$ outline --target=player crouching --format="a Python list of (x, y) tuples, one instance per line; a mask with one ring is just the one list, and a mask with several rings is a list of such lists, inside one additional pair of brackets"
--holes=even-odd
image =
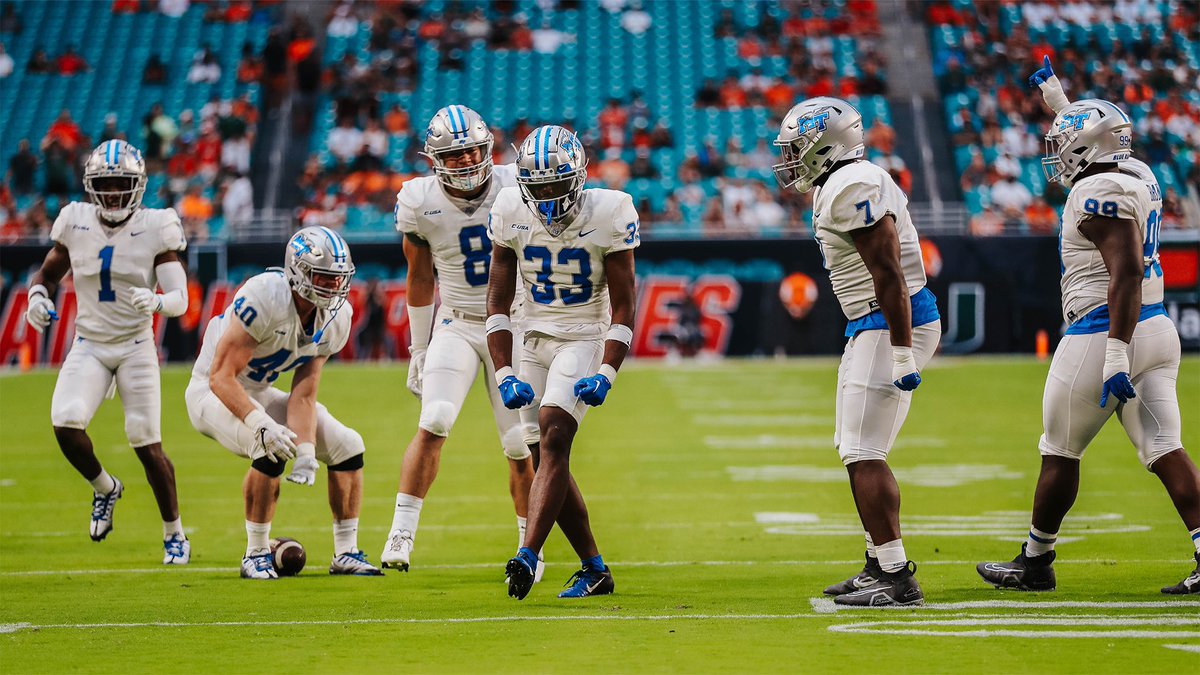
[[(152, 327), (153, 313), (176, 317), (187, 310), (186, 274), (177, 254), (187, 248), (178, 215), (171, 209), (141, 209), (146, 182), (145, 166), (140, 151), (122, 140), (102, 142), (86, 159), (83, 184), (93, 204), (74, 202), (61, 209), (50, 234), (55, 245), (31, 280), (26, 321), (41, 334), (56, 316), (53, 299), (63, 276), (72, 270), (77, 300), (76, 336), (60, 371), (51, 404), (51, 419), (58, 444), (67, 460), (94, 488), (89, 536), (99, 543), (113, 530), (114, 508), (123, 491), (123, 483), (102, 468), (86, 430), (102, 401), (119, 391), (125, 414), (125, 430), (129, 443), (142, 463), (163, 520), (164, 564), (188, 564), (191, 549), (182, 527), (177, 503), (174, 467), (161, 446), (161, 408), (159, 360)], [(153, 291), (160, 284), (163, 294)]]
[[(185, 396), (190, 420), (196, 429), (252, 463), (243, 483), (247, 545), (240, 572), (243, 578), (276, 579), (268, 538), (286, 461), (295, 458), (289, 482), (313, 486), (320, 459), (329, 469), (329, 499), (333, 516), (335, 554), (328, 572), (335, 575), (377, 576), (382, 574), (357, 547), (358, 514), (360, 509), (364, 444), (360, 435), (334, 418), (316, 399), (320, 377), (325, 362), (348, 342), (353, 312), (345, 302), (355, 269), (347, 245), (339, 234), (322, 227), (307, 227), (294, 234), (285, 250), (285, 269), (271, 269), (248, 280), (238, 292), (231, 306), (210, 322)], [(281, 373), (296, 370), (289, 394), (271, 385)]]

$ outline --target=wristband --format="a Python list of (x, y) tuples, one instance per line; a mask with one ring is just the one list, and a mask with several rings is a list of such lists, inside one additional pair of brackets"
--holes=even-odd
[(310, 442), (296, 444), (296, 458), (298, 459), (303, 456), (315, 457), (315, 443)]
[(36, 294), (48, 299), (48, 292), (45, 286), (41, 284), (37, 284), (29, 288), (27, 295), (28, 298), (33, 298)]
[(497, 385), (499, 385), (506, 379), (511, 376), (515, 376), (515, 372), (511, 366), (506, 366), (497, 370), (495, 374), (495, 380)]
[(509, 316), (504, 314), (494, 314), (488, 316), (485, 323), (486, 334), (489, 335), (495, 332), (504, 331), (512, 332), (511, 320)]
[(246, 415), (243, 421), (247, 426), (255, 430), (266, 427), (273, 421), (263, 410), (256, 408)]
[(610, 364), (604, 363), (599, 367), (597, 375), (602, 375), (609, 380), (610, 384), (614, 384), (617, 376), (617, 371)]
[(910, 367), (913, 372), (917, 370), (913, 351), (912, 347), (894, 346), (892, 347), (894, 363), (898, 366)]
[(633, 337), (633, 332), (630, 327), (622, 324), (613, 324), (609, 329), (606, 336), (606, 340), (612, 340), (620, 342), (628, 346), (630, 345)]

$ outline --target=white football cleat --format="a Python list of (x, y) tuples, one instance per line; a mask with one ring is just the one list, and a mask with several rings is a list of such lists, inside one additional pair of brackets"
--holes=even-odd
[(163, 565), (185, 565), (189, 563), (190, 559), (190, 542), (183, 534), (173, 534), (170, 538), (164, 541), (164, 554)]
[(261, 554), (252, 556), (245, 556), (242, 561), (241, 568), (241, 577), (246, 579), (267, 580), (271, 580), (278, 579), (278, 575), (274, 567), (273, 557), (269, 551)]
[(410, 558), (414, 543), (412, 533), (407, 530), (393, 530), (389, 535), (385, 548), (381, 555), (381, 563), (383, 568), (407, 572), (410, 565)]
[(113, 515), (116, 501), (120, 498), (123, 492), (123, 485), (120, 480), (114, 477), (115, 488), (107, 495), (95, 494), (93, 498), (90, 528), (90, 536), (93, 541), (98, 542), (104, 540), (113, 528)]
[(378, 568), (370, 564), (367, 560), (367, 556), (363, 551), (356, 551), (339, 554), (334, 556), (329, 569), (330, 575), (377, 576), (382, 576), (383, 572)]

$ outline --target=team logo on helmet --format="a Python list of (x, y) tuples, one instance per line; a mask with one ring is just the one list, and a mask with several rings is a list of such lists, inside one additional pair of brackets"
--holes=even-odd
[(825, 131), (827, 121), (830, 116), (829, 108), (824, 108), (820, 110), (813, 112), (812, 115), (802, 118), (797, 121), (798, 127), (798, 132), (802, 134), (815, 129), (819, 131)]
[(1064, 115), (1060, 121), (1058, 128), (1061, 131), (1070, 128), (1077, 130), (1082, 130), (1086, 120), (1090, 118), (1090, 112), (1082, 112), (1074, 115)]

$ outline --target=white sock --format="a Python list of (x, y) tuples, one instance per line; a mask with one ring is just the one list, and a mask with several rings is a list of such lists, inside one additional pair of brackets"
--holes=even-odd
[(344, 553), (350, 553), (357, 552), (357, 534), (359, 519), (356, 518), (341, 520), (334, 520), (333, 527), (335, 554), (340, 555)]
[(163, 521), (163, 535), (164, 541), (169, 539), (176, 534), (183, 536), (184, 534), (181, 522), (181, 518), (178, 518), (173, 521)]
[(102, 468), (100, 474), (95, 478), (89, 481), (93, 488), (95, 494), (102, 495), (107, 495), (111, 493), (115, 490), (116, 486), (115, 480)]
[(1051, 533), (1044, 532), (1031, 526), (1027, 539), (1025, 550), (1025, 556), (1034, 557), (1046, 554), (1054, 549), (1057, 537), (1057, 532)]
[(525, 517), (517, 516), (517, 521), (519, 533), (519, 537), (518, 548), (523, 547), (527, 528), (527, 518)]
[(878, 558), (875, 545), (869, 532), (864, 532), (865, 538), (866, 548), (866, 552), (869, 557), (874, 558)]
[(897, 539), (886, 543), (878, 545), (875, 548), (880, 566), (885, 572), (892, 573), (898, 572), (905, 568), (908, 560), (901, 539)]
[(1189, 532), (1190, 536), (1198, 554), (1200, 554), (1200, 527), (1195, 529)]
[(271, 522), (263, 523), (258, 523), (247, 520), (245, 524), (247, 535), (247, 545), (246, 556), (259, 555), (269, 552), (270, 548), (269, 541), (269, 537), (271, 526)]
[(390, 531), (408, 531), (414, 539), (419, 521), (420, 513), (423, 503), (423, 499), (402, 493), (397, 493), (394, 515)]

